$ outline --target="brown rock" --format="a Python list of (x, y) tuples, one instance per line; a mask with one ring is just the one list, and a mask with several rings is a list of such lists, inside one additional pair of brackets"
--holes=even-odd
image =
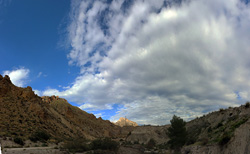
[(9, 76), (7, 75), (5, 75), (5, 77), (3, 79), (8, 82), (11, 83), (12, 83)]
[(32, 91), (32, 88), (29, 86), (28, 85), (26, 89), (29, 91)]

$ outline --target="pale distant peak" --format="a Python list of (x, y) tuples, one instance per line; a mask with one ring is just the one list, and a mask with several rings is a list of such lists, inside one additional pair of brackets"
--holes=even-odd
[(124, 118), (125, 117), (121, 117), (115, 124), (122, 127), (127, 126), (134, 126), (134, 127), (139, 125), (137, 123), (127, 119), (126, 117)]

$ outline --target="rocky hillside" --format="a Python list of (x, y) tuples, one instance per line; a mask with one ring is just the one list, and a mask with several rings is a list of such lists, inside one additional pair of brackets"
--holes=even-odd
[(135, 127), (139, 125), (135, 122), (131, 121), (126, 118), (121, 117), (116, 123), (113, 124), (123, 127), (126, 126), (134, 126)]
[[(213, 154), (249, 154), (250, 152), (250, 103), (246, 103), (246, 104), (239, 107), (224, 109), (210, 113), (194, 120), (187, 122), (186, 127), (188, 134), (188, 139), (185, 145), (182, 150), (182, 153), (197, 154), (206, 153)], [(166, 146), (169, 139), (167, 135), (167, 129), (169, 125), (164, 126), (142, 126), (138, 127), (129, 134), (126, 141), (133, 143), (137, 143), (144, 144), (148, 143), (151, 138), (158, 144), (162, 144)]]
[(218, 153), (225, 154), (231, 153), (234, 154), (239, 153), (246, 154), (250, 153), (250, 144), (249, 146), (250, 138), (250, 130), (249, 132), (250, 124), (250, 104), (246, 102), (246, 104), (239, 107), (234, 108), (230, 107), (227, 109), (220, 109), (220, 111), (217, 111), (204, 116), (193, 120), (187, 123), (187, 128), (189, 136), (188, 146), (183, 149), (184, 151), (196, 154), (204, 152), (214, 154)]
[[(108, 121), (97, 117), (69, 104), (66, 100), (55, 96), (47, 97), (40, 97), (34, 94), (31, 87), (23, 88), (14, 86), (8, 76), (2, 77), (0, 74), (0, 138), (12, 137), (13, 138), (17, 137), (25, 140), (33, 138), (34, 140), (34, 134), (41, 133), (49, 135), (51, 140), (64, 141), (80, 138), (82, 138), (90, 140), (101, 137), (106, 137), (121, 138), (126, 138), (125, 143), (138, 144), (147, 144), (152, 138), (156, 144), (167, 145), (169, 139), (166, 132), (169, 125), (163, 126), (145, 126), (131, 127), (137, 124), (122, 117), (118, 122), (118, 126)], [(224, 109), (210, 113), (194, 120), (187, 122), (186, 126), (188, 133), (188, 139), (185, 146), (182, 149), (182, 153), (187, 153), (198, 154), (202, 153), (219, 154), (226, 154), (230, 153), (235, 154), (246, 154), (250, 153), (250, 103), (247, 103), (239, 107)], [(119, 127), (122, 126), (127, 126), (130, 125), (130, 127)]]
[(39, 97), (33, 92), (31, 87), (23, 88), (17, 87), (13, 84), (8, 76), (2, 77), (0, 74), (0, 136), (16, 137), (17, 136), (24, 139), (27, 139), (37, 132), (43, 132), (50, 135), (53, 139), (58, 140), (66, 140), (74, 138), (79, 138), (92, 139), (100, 137), (123, 137), (127, 135), (130, 130), (124, 130), (120, 127), (115, 125), (109, 121), (98, 118), (98, 119), (92, 114), (88, 114), (87, 112), (83, 111), (77, 107), (71, 105), (64, 99), (53, 96), (51, 97)]

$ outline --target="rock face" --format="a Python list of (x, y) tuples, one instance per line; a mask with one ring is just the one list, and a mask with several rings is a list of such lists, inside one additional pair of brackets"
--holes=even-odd
[(131, 121), (126, 118), (121, 117), (115, 124), (121, 127), (128, 126), (134, 126), (135, 127), (139, 125), (135, 122)]
[(126, 139), (126, 141), (128, 141), (133, 143), (138, 142), (141, 144), (146, 144), (148, 143), (150, 139), (152, 139), (158, 144), (166, 143), (169, 139), (166, 133), (166, 131), (169, 126), (170, 125), (165, 125), (167, 126), (143, 126), (137, 127), (130, 133)]
[(2, 77), (0, 74), (0, 136), (15, 136), (20, 137), (24, 139), (28, 139), (34, 132), (39, 131), (43, 131), (51, 135), (55, 139), (61, 140), (65, 140), (79, 137), (89, 139), (94, 139), (100, 137), (125, 137), (132, 129), (128, 130), (124, 130), (120, 127), (115, 125), (107, 120), (103, 120), (100, 118), (97, 119), (93, 114), (90, 114), (78, 108), (73, 106), (67, 102), (67, 100), (55, 96), (49, 97), (39, 97), (33, 92), (31, 87), (23, 88), (17, 87), (13, 84), (8, 76)]

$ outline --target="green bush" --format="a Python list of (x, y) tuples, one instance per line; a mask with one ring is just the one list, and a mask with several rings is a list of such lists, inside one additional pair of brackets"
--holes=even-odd
[(49, 138), (50, 140), (50, 135), (43, 131), (39, 131), (41, 130), (37, 131), (30, 136), (29, 139), (34, 142), (40, 141), (43, 142), (48, 140)]
[(119, 146), (119, 144), (117, 142), (113, 141), (109, 138), (106, 138), (102, 139), (97, 139), (93, 141), (92, 140), (91, 146), (93, 150), (101, 149), (102, 150), (117, 150)]
[(219, 124), (215, 127), (218, 128), (220, 127), (223, 126), (222, 122), (218, 123)]
[(14, 140), (14, 142), (18, 144), (23, 146), (24, 144), (23, 140), (21, 139), (23, 138), (15, 137)]
[(229, 142), (231, 138), (231, 137), (232, 136), (227, 133), (225, 133), (219, 141), (219, 143), (222, 147), (223, 146)]
[(64, 143), (63, 148), (69, 150), (69, 152), (74, 152), (72, 153), (78, 152), (82, 152), (90, 150), (89, 146), (87, 145), (85, 140), (79, 139), (74, 140), (65, 142), (65, 145)]

